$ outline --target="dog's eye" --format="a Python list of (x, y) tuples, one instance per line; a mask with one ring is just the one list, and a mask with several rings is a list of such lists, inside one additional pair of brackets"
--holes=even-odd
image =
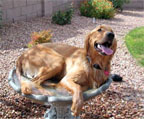
[(96, 70), (97, 69), (101, 70), (101, 68), (98, 64), (94, 64), (93, 66)]
[(99, 30), (98, 28), (98, 32), (101, 32), (102, 31), (101, 27)]

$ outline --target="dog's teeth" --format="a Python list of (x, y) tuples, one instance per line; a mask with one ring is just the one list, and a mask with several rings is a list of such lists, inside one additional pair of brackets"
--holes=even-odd
[(101, 45), (99, 43), (97, 47), (100, 48), (101, 48)]

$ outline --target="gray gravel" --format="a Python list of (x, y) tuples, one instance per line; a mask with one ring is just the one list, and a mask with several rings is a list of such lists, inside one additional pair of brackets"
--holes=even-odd
[(144, 26), (144, 11), (126, 10), (121, 13), (117, 14), (114, 19), (110, 20), (96, 20), (95, 24), (92, 23), (92, 19), (80, 16), (77, 11), (72, 20), (72, 24), (70, 25), (61, 26), (52, 24), (50, 18), (47, 17), (34, 19), (28, 22), (19, 22), (11, 24), (7, 24), (0, 32), (1, 33), (0, 46), (0, 108), (0, 119), (7, 119), (9, 118), (14, 119), (39, 119), (43, 118), (44, 113), (49, 106), (43, 106), (32, 102), (16, 93), (8, 84), (7, 78), (9, 71), (15, 64), (17, 58), (25, 49), (26, 44), (30, 41), (30, 34), (35, 31), (38, 31), (50, 29), (53, 31), (53, 36), (52, 41), (55, 42), (65, 43), (79, 47), (83, 47), (84, 39), (87, 33), (93, 29), (98, 25), (103, 24), (110, 25), (114, 29), (118, 42), (118, 46), (117, 51), (112, 63), (112, 73), (120, 74), (123, 78), (124, 82), (122, 83), (113, 83), (107, 91), (101, 95), (85, 103), (85, 106), (83, 106), (82, 114), (81, 115), (82, 119), (144, 119), (144, 68), (140, 66), (136, 63), (135, 59), (132, 58), (125, 45), (124, 40), (125, 35), (132, 29), (140, 26)]

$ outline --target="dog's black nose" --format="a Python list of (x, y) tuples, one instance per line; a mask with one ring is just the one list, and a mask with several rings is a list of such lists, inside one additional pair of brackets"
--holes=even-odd
[(113, 40), (115, 36), (114, 33), (110, 32), (109, 33), (108, 31), (107, 36), (110, 40)]

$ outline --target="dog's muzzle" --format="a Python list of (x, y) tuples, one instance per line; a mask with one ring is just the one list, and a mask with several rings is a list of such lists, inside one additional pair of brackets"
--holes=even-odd
[(107, 32), (106, 35), (104, 43), (95, 43), (94, 46), (97, 51), (101, 54), (104, 55), (112, 55), (113, 54), (113, 50), (109, 47), (111, 47), (115, 36), (114, 33), (110, 32)]

